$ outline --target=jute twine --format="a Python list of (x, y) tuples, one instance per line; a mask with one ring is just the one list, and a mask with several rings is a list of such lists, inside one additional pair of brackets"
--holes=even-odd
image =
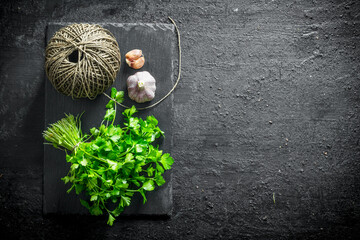
[(49, 42), (46, 48), (46, 58), (45, 67), (47, 76), (56, 90), (73, 98), (85, 98), (94, 99), (97, 95), (102, 93), (112, 85), (120, 68), (121, 55), (117, 41), (111, 32), (97, 25), (85, 24), (73, 24), (62, 28), (56, 32)]

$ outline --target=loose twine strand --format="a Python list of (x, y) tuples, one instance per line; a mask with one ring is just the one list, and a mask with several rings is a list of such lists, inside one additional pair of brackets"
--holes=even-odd
[(97, 25), (87, 24), (73, 24), (62, 28), (51, 38), (46, 48), (46, 54), (45, 69), (49, 80), (57, 91), (73, 98), (86, 98), (93, 99), (111, 86), (115, 80), (116, 75), (120, 68), (121, 57), (119, 47), (115, 38), (111, 32)]
[[(171, 90), (163, 97), (159, 100), (153, 104), (145, 107), (139, 108), (136, 109), (139, 110), (145, 110), (154, 107), (160, 103), (164, 100), (174, 91), (178, 84), (181, 76), (181, 46), (180, 33), (178, 28), (174, 20), (170, 17), (167, 18), (171, 21), (175, 28), (177, 33), (178, 43), (179, 58), (178, 67), (178, 74), (177, 79)], [(104, 92), (102, 93), (108, 98), (112, 100), (119, 105), (125, 108), (130, 108), (130, 107), (116, 101), (115, 99), (110, 97), (109, 95)]]

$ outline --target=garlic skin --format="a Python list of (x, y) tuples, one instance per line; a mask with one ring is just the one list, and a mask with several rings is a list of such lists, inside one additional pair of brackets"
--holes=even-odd
[(129, 98), (137, 102), (138, 103), (143, 103), (149, 101), (150, 101), (155, 97), (156, 85), (156, 81), (152, 75), (148, 72), (146, 71), (142, 71), (128, 77), (127, 82), (128, 94)]
[(142, 53), (142, 50), (138, 49), (134, 49), (125, 54), (125, 59), (128, 66), (134, 69), (139, 69), (144, 66), (145, 60), (145, 59)]

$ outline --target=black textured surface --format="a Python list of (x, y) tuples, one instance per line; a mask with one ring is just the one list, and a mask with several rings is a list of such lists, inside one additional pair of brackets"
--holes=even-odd
[[(66, 0), (48, 1), (1, 1), (0, 76), (0, 230), (2, 239), (265, 239), (357, 239), (360, 226), (360, 177), (359, 173), (360, 89), (360, 2), (355, 0), (292, 0), (286, 1), (270, 0), (150, 1), (70, 1)], [(175, 160), (173, 172), (173, 214), (169, 220), (139, 219), (119, 219), (112, 228), (105, 225), (106, 219), (83, 216), (43, 217), (42, 212), (43, 141), (41, 135), (44, 124), (44, 68), (45, 30), (48, 22), (113, 22), (168, 23), (167, 16), (174, 17), (182, 34), (183, 60), (183, 75), (178, 88), (174, 94), (173, 147), (172, 152)]]
[[(130, 106), (135, 103), (127, 96), (126, 78), (138, 71), (129, 68), (125, 62), (125, 53), (136, 48), (142, 49), (143, 53), (146, 58), (146, 63), (139, 71), (149, 71), (157, 81), (156, 95), (152, 102), (134, 105), (141, 107), (147, 106), (157, 101), (167, 94), (173, 85), (173, 62), (176, 58), (175, 48), (176, 38), (173, 25), (169, 24), (120, 24), (100, 23), (100, 25), (111, 32), (118, 42), (123, 61), (115, 82), (113, 86), (125, 92), (125, 105)], [(73, 190), (71, 194), (66, 194), (69, 184), (65, 186), (61, 178), (67, 174), (70, 166), (64, 160), (65, 153), (54, 148), (50, 145), (44, 145), (44, 189), (43, 210), (45, 214), (51, 213), (64, 214), (87, 214), (88, 210), (81, 205), (78, 197)], [(70, 113), (74, 115), (79, 115), (84, 112), (82, 116), (82, 130), (88, 133), (90, 128), (100, 126), (106, 110), (105, 106), (109, 99), (102, 95), (98, 96), (95, 100), (81, 99), (73, 99), (57, 92), (46, 77), (45, 82), (45, 124), (44, 128), (64, 117), (64, 113)], [(169, 171), (164, 174), (166, 184), (147, 194), (147, 203), (143, 205), (143, 200), (140, 194), (134, 195), (130, 206), (124, 210), (123, 215), (147, 215), (167, 217), (171, 214), (172, 206), (172, 188), (171, 175)], [(171, 153), (172, 137), (173, 95), (154, 108), (141, 111), (135, 115), (144, 119), (151, 114), (159, 120), (159, 126), (166, 134), (166, 139), (162, 138), (158, 143), (161, 150), (165, 153)], [(47, 41), (62, 27), (69, 25), (69, 23), (50, 23), (47, 28)], [(116, 124), (123, 121), (121, 113), (122, 107), (117, 113)], [(109, 88), (107, 94), (111, 96)]]

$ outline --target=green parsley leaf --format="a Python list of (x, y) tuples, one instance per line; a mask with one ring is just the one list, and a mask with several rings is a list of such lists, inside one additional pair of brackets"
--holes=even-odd
[(104, 120), (111, 121), (115, 118), (116, 111), (115, 113), (115, 111), (112, 107), (110, 110), (109, 108), (106, 112), (105, 117), (104, 115)]
[(89, 178), (87, 183), (86, 186), (89, 190), (94, 189), (97, 185), (97, 178)]
[(95, 201), (99, 198), (98, 197), (97, 195), (93, 195), (92, 197), (91, 195), (90, 201)]
[(111, 100), (107, 103), (106, 108), (110, 109), (113, 108), (114, 108), (115, 102), (112, 100)]
[(80, 163), (82, 166), (86, 166), (88, 163), (88, 162), (83, 156), (83, 158)]
[(76, 194), (80, 194), (85, 188), (85, 186), (81, 184), (75, 184), (75, 188)]
[(116, 94), (115, 99), (117, 102), (122, 103), (124, 99), (124, 91), (118, 91)]
[(74, 170), (78, 168), (80, 166), (77, 164), (72, 164), (71, 167), (72, 170)]
[(158, 120), (153, 116), (148, 116), (146, 120), (147, 123), (154, 127), (157, 126), (158, 122)]
[(139, 189), (139, 193), (142, 195), (143, 199), (143, 204), (145, 204), (147, 200), (147, 198), (146, 197), (143, 189)]
[(99, 146), (94, 143), (91, 145), (91, 149), (94, 151), (98, 150), (99, 148)]
[(121, 196), (121, 203), (120, 204), (122, 207), (129, 206), (131, 201), (130, 197), (125, 196)]
[(147, 145), (143, 144), (136, 144), (135, 149), (136, 153), (144, 153), (142, 152), (146, 151), (147, 147)]
[(97, 128), (94, 127), (90, 129), (90, 133), (94, 136), (98, 136), (100, 132), (99, 131)]
[(107, 164), (108, 163), (110, 168), (114, 171), (117, 171), (121, 166), (122, 165), (117, 162), (109, 160), (107, 160)]
[(114, 221), (115, 221), (115, 219), (109, 212), (109, 215), (107, 223), (108, 225), (112, 226)]
[(120, 195), (120, 191), (115, 189), (112, 191), (112, 195), (115, 196), (119, 196)]
[(164, 173), (164, 169), (160, 164), (156, 164), (156, 170), (160, 172), (160, 173)]
[(156, 175), (155, 181), (158, 186), (160, 186), (164, 184), (165, 182), (165, 180), (162, 175), (158, 175), (157, 177)]
[(154, 169), (152, 166), (149, 166), (147, 170), (148, 176), (151, 177), (153, 175)]
[(66, 160), (67, 162), (71, 162), (73, 157), (69, 155), (66, 155)]
[(147, 180), (143, 185), (143, 189), (147, 191), (151, 191), (154, 190), (155, 186), (154, 185), (154, 181), (152, 180)]
[(72, 185), (67, 191), (67, 193), (70, 193), (75, 186), (76, 185)]
[(117, 89), (113, 87), (111, 89), (111, 98), (115, 99), (116, 97)]
[(80, 199), (80, 201), (81, 205), (82, 205), (88, 209), (90, 209), (89, 203), (86, 201), (82, 199)]
[(125, 188), (128, 188), (129, 184), (127, 184), (127, 181), (123, 179), (117, 179), (115, 185), (115, 187), (119, 189), (123, 188), (127, 189)]
[(70, 177), (66, 176), (62, 178), (61, 178), (64, 182), (65, 184), (69, 182), (69, 178)]
[(128, 153), (125, 158), (125, 162), (133, 162), (134, 156), (132, 153)]
[(91, 214), (97, 216), (102, 214), (102, 210), (100, 209), (99, 205), (93, 205), (89, 210)]
[(117, 142), (121, 139), (121, 135), (114, 135), (110, 137), (111, 140), (116, 143)]
[(136, 107), (133, 105), (131, 108), (124, 110), (123, 115), (129, 118), (130, 117), (135, 113), (137, 112)]
[(171, 169), (171, 167), (174, 161), (172, 157), (171, 158), (170, 154), (166, 153), (163, 155), (162, 156), (160, 161), (164, 167), (165, 170), (167, 170)]
[(119, 205), (116, 209), (111, 212), (115, 217), (117, 217), (123, 212), (124, 208), (125, 207), (120, 206), (120, 203)]

